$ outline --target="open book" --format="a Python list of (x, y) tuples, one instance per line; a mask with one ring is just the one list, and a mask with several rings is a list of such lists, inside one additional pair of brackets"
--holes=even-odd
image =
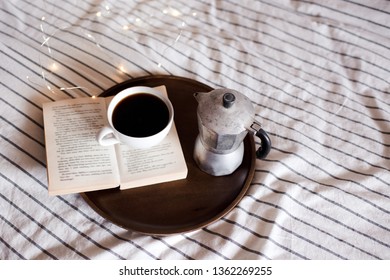
[[(124, 189), (143, 186), (186, 178), (188, 171), (175, 125), (161, 143), (148, 149), (135, 149), (122, 144), (118, 144), (110, 146), (100, 146), (96, 140), (96, 134), (104, 125), (108, 125), (107, 116), (107, 108), (111, 97), (88, 97), (86, 98), (72, 99), (53, 102), (43, 104), (43, 110), (46, 150), (47, 157), (48, 189), (49, 195), (60, 195), (98, 190), (119, 187)], [(156, 88), (167, 95), (165, 85)]]

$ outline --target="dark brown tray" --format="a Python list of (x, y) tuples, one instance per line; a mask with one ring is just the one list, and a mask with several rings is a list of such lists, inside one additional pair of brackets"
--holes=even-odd
[(182, 233), (202, 228), (226, 215), (241, 199), (248, 189), (254, 174), (255, 160), (255, 144), (252, 136), (248, 135), (244, 141), (245, 152), (243, 162), (239, 168), (231, 175), (219, 177), (214, 177), (203, 172), (198, 168), (193, 158), (193, 148), (198, 131), (196, 115), (197, 102), (193, 96), (195, 92), (207, 92), (213, 89), (202, 83), (187, 78), (172, 76), (147, 76), (126, 81), (107, 90), (100, 96), (108, 96), (113, 95), (126, 88), (136, 86), (146, 86), (153, 87), (165, 85), (175, 111), (175, 122), (188, 168), (188, 175), (186, 179), (131, 189), (121, 190), (117, 188), (83, 193), (82, 196), (93, 209), (103, 217), (124, 228), (150, 235), (164, 235)]

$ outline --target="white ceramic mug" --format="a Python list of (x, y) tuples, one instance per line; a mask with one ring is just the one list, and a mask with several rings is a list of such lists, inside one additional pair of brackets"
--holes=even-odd
[[(168, 98), (163, 95), (160, 91), (149, 87), (138, 86), (134, 87), (128, 88), (120, 92), (113, 98), (108, 107), (107, 114), (109, 125), (102, 128), (97, 135), (97, 140), (101, 146), (107, 146), (119, 143), (125, 144), (135, 148), (148, 148), (157, 144), (163, 140), (169, 132), (173, 123), (174, 112), (173, 107)], [(169, 115), (167, 123), (163, 129), (149, 136), (141, 137), (136, 137), (127, 135), (117, 130), (113, 123), (113, 114), (119, 103), (128, 97), (137, 94), (142, 94), (151, 95), (162, 100), (168, 110)], [(131, 122), (131, 119), (125, 121)]]

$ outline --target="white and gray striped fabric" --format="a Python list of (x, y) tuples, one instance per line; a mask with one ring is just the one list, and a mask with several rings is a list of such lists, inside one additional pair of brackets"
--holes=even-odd
[[(0, 99), (1, 118), (0, 131), (0, 259), (390, 259), (390, 1), (335, 1), (255, 1), (243, 0), (210, 1), (76, 0), (54, 1), (13, 0), (0, 2)], [(224, 217), (205, 228), (187, 233), (164, 237), (147, 236), (120, 228), (94, 212), (78, 194), (52, 197), (48, 195), (47, 184), (42, 103), (62, 99), (96, 95), (118, 83), (137, 77), (158, 74), (182, 76), (216, 87), (228, 87), (242, 92), (252, 100), (257, 112), (256, 118), (270, 134), (274, 147), (266, 160), (256, 162), (255, 175), (248, 192), (236, 207)]]

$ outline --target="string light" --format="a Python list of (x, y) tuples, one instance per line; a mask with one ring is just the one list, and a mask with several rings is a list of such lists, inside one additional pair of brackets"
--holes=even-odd
[[(63, 70), (61, 62), (55, 63), (60, 58), (54, 57), (57, 46), (55, 44), (61, 43), (58, 39), (69, 31), (72, 33), (77, 28), (79, 33), (87, 40), (91, 42), (101, 51), (111, 58), (115, 59), (114, 55), (102, 48), (98, 39), (94, 37), (94, 25), (86, 25), (83, 23), (78, 26), (73, 26), (59, 27), (54, 24), (58, 22), (56, 18), (52, 18), (47, 15), (43, 15), (40, 19), (41, 43), (41, 47), (45, 47), (46, 55), (50, 56), (48, 61), (45, 57), (43, 65), (40, 56), (41, 76), (42, 86), (53, 92), (69, 90), (81, 89), (86, 87), (76, 85), (69, 87), (59, 87), (49, 83), (52, 78), (51, 73), (54, 72), (59, 76)], [(181, 38), (187, 25), (185, 21), (186, 17), (194, 17), (198, 16), (196, 11), (186, 10), (186, 12), (174, 6), (167, 5), (161, 9), (159, 13), (148, 13), (147, 18), (137, 17), (136, 11), (130, 15), (130, 20), (127, 15), (122, 17), (126, 21), (116, 27), (129, 38), (137, 44), (141, 41), (143, 45), (145, 41), (140, 40), (139, 36), (147, 36), (152, 33), (155, 26), (151, 24), (151, 20), (159, 16), (165, 15), (172, 22), (176, 22), (177, 33), (167, 40), (166, 45), (161, 48), (154, 50), (158, 53), (160, 61), (156, 61), (154, 65), (159, 68), (164, 68), (163, 61), (165, 61), (166, 56), (169, 49), (173, 49)], [(104, 1), (95, 12), (88, 17), (83, 19), (84, 23), (93, 24), (94, 18), (100, 22), (106, 19), (108, 15), (114, 15), (120, 17), (120, 11), (114, 11), (112, 5)], [(128, 74), (128, 70), (124, 65), (120, 64), (117, 67), (116, 72)], [(154, 37), (150, 37), (150, 46), (154, 45)], [(30, 76), (26, 77), (30, 82)], [(152, 30), (146, 29), (151, 27)], [(169, 29), (165, 31), (173, 31)]]
[(53, 72), (57, 71), (59, 67), (58, 66), (57, 64), (53, 62), (53, 63), (50, 64), (49, 69)]
[(118, 67), (119, 71), (119, 72), (124, 73), (126, 73), (126, 68), (122, 65), (121, 65)]
[(81, 89), (85, 89), (85, 87), (77, 86), (73, 86), (75, 87), (61, 87), (60, 89), (61, 91), (68, 90)]

